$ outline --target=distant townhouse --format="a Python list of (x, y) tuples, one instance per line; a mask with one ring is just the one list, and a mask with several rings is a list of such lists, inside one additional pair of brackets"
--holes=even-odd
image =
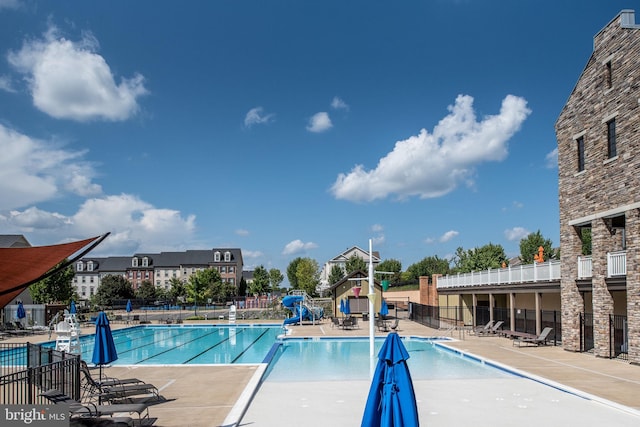
[(84, 258), (74, 264), (75, 274), (73, 282), (79, 296), (83, 299), (87, 299), (94, 295), (103, 278), (108, 275), (120, 275), (132, 283), (133, 288), (137, 289), (145, 280), (153, 284), (158, 288), (170, 289), (172, 279), (177, 279), (185, 283), (191, 275), (200, 270), (211, 268), (217, 269), (223, 281), (238, 287), (242, 276), (243, 262), (241, 250), (236, 248), (215, 248), (211, 250), (189, 250), (182, 252), (141, 253), (126, 257)]
[[(329, 282), (329, 277), (334, 266), (340, 266), (345, 272), (347, 260), (353, 256), (363, 259), (368, 265), (369, 261), (369, 252), (362, 249), (357, 246), (351, 247), (329, 260), (324, 264), (320, 274), (320, 283), (318, 291), (321, 295), (325, 293), (335, 284)], [(379, 252), (373, 250), (372, 257), (372, 262), (375, 269), (380, 262), (380, 257)]]
[[(634, 10), (623, 10), (594, 37), (593, 52), (560, 114), (555, 126), (558, 145), (561, 261), (562, 338), (565, 349), (576, 351), (592, 350), (598, 357), (614, 357), (620, 353), (627, 353), (631, 363), (640, 363), (640, 174), (640, 53), (640, 26), (636, 24)], [(591, 254), (583, 250), (583, 244), (590, 234)]]

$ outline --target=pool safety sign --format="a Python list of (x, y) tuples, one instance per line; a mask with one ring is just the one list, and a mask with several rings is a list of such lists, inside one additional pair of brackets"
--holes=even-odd
[(0, 405), (0, 425), (4, 427), (26, 426), (39, 427), (67, 427), (70, 425), (69, 418), (69, 410), (70, 408), (68, 404), (61, 403), (53, 405)]

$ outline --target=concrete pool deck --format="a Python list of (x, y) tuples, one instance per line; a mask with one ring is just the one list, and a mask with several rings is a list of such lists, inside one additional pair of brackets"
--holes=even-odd
[[(628, 407), (631, 412), (640, 410), (640, 368), (621, 361), (595, 358), (593, 355), (563, 351), (561, 347), (513, 347), (511, 340), (499, 337), (477, 337), (462, 331), (442, 332), (405, 320), (400, 320), (399, 334), (403, 336), (445, 336), (454, 339), (449, 346), (517, 369), (593, 396), (605, 404), (620, 405), (623, 410)], [(157, 426), (171, 427), (175, 426), (212, 427), (231, 425), (242, 413), (256, 383), (258, 366), (111, 367), (104, 369), (107, 375), (122, 378), (134, 376), (157, 386), (167, 401), (151, 406), (150, 413)], [(322, 425), (353, 425), (353, 420), (360, 419), (370, 384), (361, 380), (340, 384), (315, 384), (314, 402), (301, 401), (304, 397), (296, 388), (305, 387), (305, 383), (286, 384), (283, 388), (264, 385), (240, 425), (263, 426), (297, 424), (290, 419), (286, 421), (290, 408), (321, 407), (321, 417), (299, 420), (307, 426)], [(480, 384), (473, 394), (477, 399), (464, 397), (470, 384), (457, 382), (449, 387), (440, 383), (436, 390), (426, 390), (423, 383), (414, 385), (427, 402), (435, 397), (442, 398), (450, 397), (457, 407), (463, 409), (467, 405), (468, 412), (479, 411), (474, 416), (500, 408), (501, 402), (513, 400), (515, 396), (490, 397)], [(369, 336), (369, 322), (360, 322), (360, 329), (346, 330), (332, 328), (328, 320), (316, 325), (292, 326), (291, 337), (344, 336)], [(11, 338), (11, 342), (24, 341), (39, 342), (48, 340), (47, 334)], [(437, 413), (429, 409), (426, 415), (430, 421), (449, 422), (447, 414)], [(531, 413), (524, 410), (527, 404), (512, 402), (522, 410), (521, 417)], [(459, 424), (460, 419), (453, 417), (448, 425)], [(570, 401), (566, 406), (567, 412), (574, 412)], [(529, 409), (536, 408), (534, 399), (528, 403)], [(511, 420), (511, 424), (523, 425), (522, 420)], [(85, 328), (82, 333), (93, 333), (93, 328)], [(279, 424), (269, 420), (269, 416), (275, 416)], [(421, 412), (421, 423), (428, 424)], [(537, 392), (522, 390), (532, 396)], [(376, 330), (376, 336), (387, 335)], [(352, 420), (345, 419), (345, 414), (352, 416)], [(125, 326), (114, 324), (113, 329)], [(271, 323), (267, 319), (259, 323)]]

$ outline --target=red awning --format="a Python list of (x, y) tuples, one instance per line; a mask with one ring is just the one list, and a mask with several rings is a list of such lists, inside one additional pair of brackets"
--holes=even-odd
[[(0, 309), (10, 303), (28, 286), (53, 274), (65, 268), (86, 254), (106, 238), (109, 233), (104, 235), (74, 242), (56, 245), (46, 246), (11, 248), (0, 248)], [(83, 251), (71, 259), (67, 259), (81, 250)], [(58, 266), (66, 258), (67, 262)]]

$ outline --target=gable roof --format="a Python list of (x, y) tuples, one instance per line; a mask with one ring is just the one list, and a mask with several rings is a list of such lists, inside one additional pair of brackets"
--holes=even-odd
[[(329, 288), (332, 292), (336, 288), (340, 286), (351, 279), (360, 279), (368, 281), (369, 280), (368, 273), (362, 270), (358, 270), (350, 273), (334, 284)], [(380, 283), (374, 278), (374, 288), (380, 288)]]
[[(350, 257), (356, 253), (360, 253), (368, 258), (369, 256), (369, 252), (362, 249), (357, 246), (352, 247), (347, 249), (329, 261), (331, 263), (347, 261)], [(379, 253), (378, 251), (373, 251), (372, 257), (374, 263), (380, 262)]]

